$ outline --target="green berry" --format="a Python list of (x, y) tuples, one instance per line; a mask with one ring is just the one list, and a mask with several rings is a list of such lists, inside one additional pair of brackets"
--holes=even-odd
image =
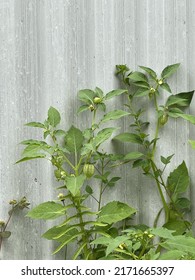
[(94, 173), (95, 169), (93, 164), (85, 164), (83, 168), (83, 172), (86, 176), (88, 178), (92, 177)]

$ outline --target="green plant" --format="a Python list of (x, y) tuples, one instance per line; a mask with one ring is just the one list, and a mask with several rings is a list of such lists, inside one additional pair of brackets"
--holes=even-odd
[[(185, 109), (190, 105), (194, 91), (172, 94), (171, 88), (167, 82), (168, 78), (178, 69), (179, 64), (174, 64), (166, 67), (161, 73), (159, 78), (155, 71), (150, 68), (141, 66), (140, 67), (145, 73), (137, 71), (130, 71), (126, 65), (117, 65), (117, 74), (120, 78), (128, 91), (127, 100), (127, 104), (125, 104), (129, 111), (130, 121), (130, 131), (118, 135), (113, 139), (125, 142), (137, 143), (141, 152), (131, 152), (125, 155), (122, 163), (132, 162), (132, 167), (141, 167), (145, 175), (148, 176), (154, 180), (158, 189), (162, 203), (162, 207), (159, 211), (154, 222), (156, 228), (162, 209), (165, 213), (165, 222), (162, 227), (175, 230), (177, 234), (183, 234), (191, 230), (192, 223), (185, 218), (190, 209), (190, 200), (186, 198), (185, 193), (188, 189), (190, 179), (185, 160), (165, 178), (164, 173), (174, 154), (166, 156), (161, 155), (159, 160), (156, 156), (156, 152), (160, 138), (160, 131), (164, 129), (170, 119), (182, 118), (195, 125), (195, 116), (191, 115), (185, 113)], [(156, 116), (154, 124), (152, 128), (149, 120), (146, 121), (147, 117), (143, 108), (137, 108), (137, 98), (144, 98), (145, 103), (150, 102), (149, 111), (154, 110)], [(146, 127), (149, 125), (152, 132), (146, 135)], [(165, 96), (166, 102), (161, 106), (163, 93)], [(143, 123), (142, 119), (146, 120)]]
[[(27, 216), (36, 219), (58, 219), (55, 225), (42, 235), (45, 239), (56, 240), (59, 244), (53, 254), (65, 249), (65, 259), (69, 243), (75, 242), (77, 247), (72, 256), (73, 259), (130, 259), (134, 260), (155, 259), (195, 259), (195, 241), (192, 231), (192, 222), (187, 219), (186, 215), (190, 210), (190, 202), (185, 193), (189, 186), (189, 174), (184, 161), (165, 178), (165, 170), (174, 155), (160, 156), (160, 163), (156, 157), (161, 129), (165, 127), (170, 118), (182, 118), (195, 124), (195, 117), (185, 113), (184, 109), (190, 105), (194, 91), (186, 92), (173, 95), (167, 80), (178, 68), (180, 64), (175, 64), (166, 67), (159, 78), (153, 70), (147, 67), (141, 67), (146, 73), (130, 71), (126, 65), (117, 65), (117, 75), (121, 77), (126, 89), (113, 90), (105, 95), (99, 87), (94, 90), (86, 89), (79, 91), (78, 97), (82, 104), (78, 109), (78, 113), (86, 111), (91, 115), (91, 124), (83, 130), (72, 125), (68, 131), (57, 128), (61, 120), (60, 113), (53, 107), (49, 107), (47, 119), (43, 123), (37, 122), (31, 122), (26, 125), (43, 129), (43, 140), (26, 140), (21, 143), (26, 146), (18, 163), (33, 159), (42, 158), (49, 160), (54, 167), (54, 174), (57, 181), (62, 184), (57, 188), (59, 190), (58, 199), (41, 203), (29, 212)], [(144, 174), (154, 180), (158, 189), (162, 203), (162, 207), (157, 214), (153, 227), (146, 225), (132, 225), (131, 221), (138, 210), (123, 202), (117, 201), (109, 201), (103, 206), (102, 199), (106, 190), (115, 186), (120, 177), (116, 175), (115, 167), (132, 162), (134, 168), (140, 166)], [(130, 132), (123, 132), (115, 136), (112, 140), (138, 144), (140, 151), (131, 151), (124, 155), (105, 152), (102, 147), (112, 136), (117, 131), (116, 127), (105, 126), (108, 122), (125, 117), (130, 118)], [(137, 107), (136, 99), (141, 97), (152, 103), (156, 116), (156, 120), (153, 135), (145, 133), (149, 124), (149, 120), (145, 121), (144, 110)], [(107, 102), (111, 99), (123, 95), (127, 97), (126, 107), (129, 111), (119, 109), (107, 111)], [(170, 93), (164, 105), (159, 104), (159, 99), (165, 90)], [(157, 227), (160, 215), (164, 209), (165, 219), (163, 224)], [(93, 209), (89, 208), (89, 197), (94, 200)], [(195, 145), (191, 139), (191, 145)]]
[(23, 210), (25, 208), (29, 208), (27, 207), (31, 204), (27, 201), (26, 197), (24, 197), (18, 201), (14, 199), (13, 199), (9, 201), (9, 206), (10, 204), (11, 208), (8, 212), (8, 219), (6, 221), (2, 220), (0, 220), (0, 252), (2, 246), (3, 240), (9, 238), (11, 235), (11, 231), (8, 231), (7, 228), (10, 222), (12, 216), (14, 212), (18, 209)]
[[(87, 110), (91, 115), (91, 126), (82, 131), (78, 128), (72, 125), (68, 131), (57, 129), (57, 125), (60, 123), (61, 117), (57, 109), (50, 107), (47, 118), (43, 123), (37, 122), (31, 122), (26, 125), (43, 129), (43, 134), (44, 140), (49, 137), (48, 142), (52, 139), (52, 145), (46, 142), (32, 139), (21, 142), (25, 147), (21, 158), (17, 163), (33, 159), (42, 158), (49, 160), (54, 167), (54, 173), (57, 181), (61, 183), (59, 190), (58, 201), (50, 201), (42, 203), (30, 211), (27, 216), (36, 219), (42, 219), (47, 220), (61, 217), (63, 220), (43, 234), (44, 238), (55, 240), (60, 243), (54, 253), (58, 252), (67, 245), (72, 242), (77, 242), (78, 248), (74, 253), (73, 258), (92, 259), (100, 258), (104, 253), (105, 248), (100, 248), (91, 242), (99, 235), (108, 236), (113, 224), (130, 217), (137, 211), (134, 208), (122, 202), (116, 201), (111, 201), (102, 207), (102, 197), (107, 188), (113, 188), (120, 177), (111, 175), (112, 166), (115, 161), (121, 158), (121, 155), (115, 155), (103, 152), (99, 147), (110, 138), (112, 134), (116, 131), (116, 127), (105, 127), (105, 124), (109, 121), (118, 119), (129, 114), (122, 110), (115, 110), (105, 113), (107, 100), (126, 92), (126, 90), (115, 90), (103, 95), (102, 89), (96, 88), (95, 91), (87, 89), (79, 91), (78, 96), (79, 100), (83, 103), (77, 112), (80, 113)], [(93, 212), (87, 205), (87, 200), (90, 195), (97, 204)], [(97, 182), (91, 180), (93, 177)], [(100, 111), (104, 112), (103, 117)], [(99, 184), (99, 192), (97, 190)]]

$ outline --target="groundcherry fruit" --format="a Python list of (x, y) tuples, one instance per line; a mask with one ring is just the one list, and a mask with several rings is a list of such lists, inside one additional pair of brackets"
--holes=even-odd
[(92, 177), (94, 173), (95, 169), (93, 164), (86, 163), (88, 164), (84, 164), (83, 171), (83, 172), (86, 176), (88, 178)]

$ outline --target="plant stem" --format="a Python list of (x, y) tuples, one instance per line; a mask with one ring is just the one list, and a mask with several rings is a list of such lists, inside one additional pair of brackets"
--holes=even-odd
[[(9, 217), (6, 223), (1, 232), (5, 232), (6, 229), (11, 219), (12, 215), (14, 211), (14, 207), (10, 210), (9, 215)], [(0, 252), (1, 250), (3, 239), (3, 237), (0, 237)]]
[(158, 180), (155, 175), (156, 170), (157, 171), (155, 167), (155, 165), (153, 161), (151, 161), (151, 165), (154, 175), (154, 176), (158, 189), (163, 205), (163, 207), (165, 211), (165, 223), (168, 222), (169, 218), (169, 208), (164, 197), (160, 184)]

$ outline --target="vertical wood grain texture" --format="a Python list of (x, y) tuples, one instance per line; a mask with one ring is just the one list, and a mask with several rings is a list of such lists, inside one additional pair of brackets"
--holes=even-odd
[[(194, 75), (195, 71), (195, 2), (191, 0), (144, 0), (93, 0), (0, 0), (0, 132), (0, 219), (6, 219), (8, 207), (8, 201), (13, 198), (18, 198), (25, 195), (30, 201), (32, 207), (43, 201), (54, 199), (57, 195), (55, 188), (56, 184), (53, 178), (53, 169), (48, 163), (41, 160), (14, 165), (15, 161), (20, 157), (21, 147), (17, 144), (24, 139), (41, 137), (39, 130), (26, 128), (23, 124), (34, 120), (41, 121), (45, 119), (49, 106), (55, 106), (62, 114), (62, 123), (65, 129), (69, 129), (71, 123), (78, 124), (80, 120), (76, 113), (78, 103), (76, 96), (79, 89), (101, 87), (105, 92), (121, 86), (114, 75), (115, 64), (126, 64), (133, 69), (137, 69), (138, 65), (144, 65), (155, 69), (159, 73), (166, 65), (181, 62), (181, 66), (174, 78), (170, 81), (175, 92), (195, 89)], [(26, 211), (16, 214), (10, 225), (12, 236), (4, 242), (0, 259), (52, 259), (63, 258), (63, 254), (56, 256), (51, 255), (55, 245), (39, 237), (49, 227), (49, 223), (34, 221), (24, 217)], [(104, 202), (109, 198), (122, 200), (136, 207), (139, 211), (135, 222), (151, 224), (159, 207), (159, 196), (153, 183), (148, 179), (140, 175), (139, 170), (131, 170), (129, 166), (121, 167), (118, 171), (123, 177), (119, 184), (119, 188), (108, 192)], [(195, 128), (182, 120), (172, 120), (166, 130), (161, 132), (160, 151), (156, 156), (176, 154), (169, 169), (175, 168), (184, 158), (189, 168), (191, 177), (191, 189), (189, 194), (193, 202), (192, 216), (195, 217), (195, 152), (189, 147), (188, 139), (195, 139)], [(123, 110), (123, 99), (112, 100), (110, 105), (113, 109), (119, 106)], [(116, 123), (120, 125), (121, 131), (128, 128), (127, 119)], [(82, 129), (89, 120), (87, 115), (83, 115), (80, 126)], [(190, 114), (195, 114), (195, 100), (193, 100), (190, 110)], [(114, 151), (119, 147), (110, 144), (106, 148)], [(120, 151), (127, 152), (127, 147), (121, 146)], [(154, 116), (149, 112), (151, 124), (154, 120)], [(134, 144), (128, 148), (136, 149)]]

